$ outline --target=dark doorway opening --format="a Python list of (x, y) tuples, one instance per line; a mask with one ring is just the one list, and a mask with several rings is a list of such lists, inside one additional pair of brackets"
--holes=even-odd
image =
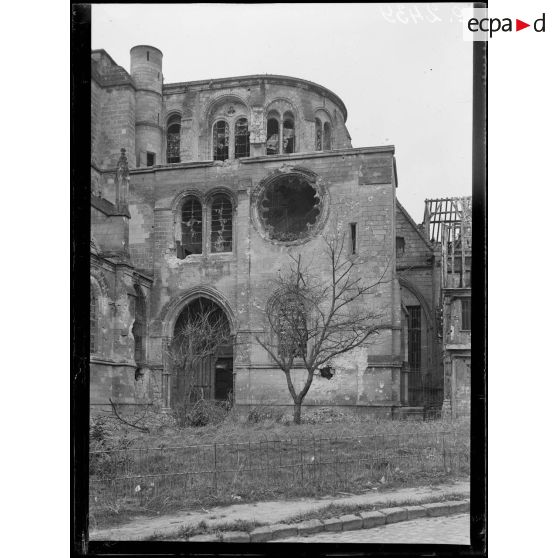
[(214, 396), (215, 400), (222, 401), (226, 400), (230, 397), (232, 397), (233, 385), (233, 358), (218, 358), (215, 367), (215, 392)]
[(200, 297), (189, 304), (183, 309), (175, 324), (173, 340), (170, 345), (168, 354), (170, 370), (173, 378), (172, 383), (171, 406), (191, 403), (201, 399), (226, 399), (232, 387), (233, 365), (230, 327), (226, 314), (218, 304), (204, 297)]

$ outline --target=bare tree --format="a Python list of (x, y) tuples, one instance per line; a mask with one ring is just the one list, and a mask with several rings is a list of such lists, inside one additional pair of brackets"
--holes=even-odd
[(199, 298), (188, 306), (181, 315), (175, 328), (175, 335), (167, 350), (167, 355), (172, 372), (177, 381), (176, 390), (177, 397), (189, 404), (192, 398), (200, 365), (205, 358), (214, 355), (219, 346), (230, 342), (230, 330), (227, 318), (221, 309), (216, 305)]
[[(256, 336), (257, 343), (262, 346), (285, 375), (288, 388), (294, 404), (294, 423), (300, 424), (302, 403), (312, 384), (314, 376), (329, 365), (334, 357), (346, 353), (371, 341), (371, 337), (377, 333), (382, 315), (373, 302), (375, 292), (380, 284), (389, 282), (392, 278), (384, 279), (391, 263), (387, 262), (381, 277), (371, 283), (365, 283), (358, 274), (357, 261), (345, 255), (345, 237), (337, 235), (332, 238), (323, 237), (327, 262), (327, 273), (319, 277), (312, 272), (312, 262), (303, 262), (302, 257), (291, 257), (291, 265), (276, 281), (276, 293), (265, 308), (265, 316), (270, 328), (270, 335), (266, 339)], [(306, 370), (306, 380), (301, 390), (297, 392), (292, 379), (293, 364), (298, 357)]]

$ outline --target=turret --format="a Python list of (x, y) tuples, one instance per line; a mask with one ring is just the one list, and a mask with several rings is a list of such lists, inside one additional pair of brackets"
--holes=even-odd
[(162, 156), (163, 134), (162, 119), (163, 115), (162, 90), (163, 81), (162, 64), (163, 53), (157, 48), (146, 45), (133, 46), (130, 52), (131, 58), (131, 74), (136, 84), (136, 136), (135, 140), (136, 154), (136, 163), (138, 167), (146, 167), (163, 163)]

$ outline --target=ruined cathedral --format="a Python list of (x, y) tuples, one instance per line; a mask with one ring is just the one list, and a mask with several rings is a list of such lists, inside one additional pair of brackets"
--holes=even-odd
[(205, 399), (231, 399), (239, 410), (262, 404), (279, 407), (293, 405), (282, 373), (254, 338), (266, 330), (263, 310), (272, 295), (273, 280), (293, 255), (312, 256), (316, 272), (326, 268), (320, 250), (320, 236), (342, 232), (347, 238), (344, 257), (357, 261), (358, 274), (368, 282), (387, 277), (373, 297), (383, 317), (373, 344), (337, 359), (332, 376), (316, 376), (303, 405), (329, 407), (390, 417), (412, 412), (467, 412), (470, 377), (470, 222), (463, 222), (467, 203), (450, 200), (450, 210), (440, 211), (442, 201), (429, 200), (424, 223), (417, 225), (398, 201), (394, 146), (353, 147), (346, 125), (347, 109), (341, 99), (326, 87), (298, 78), (267, 74), (173, 83), (163, 81), (163, 52), (143, 44), (130, 49), (130, 71), (118, 66), (104, 49), (91, 53), (91, 248), (90, 307), (90, 403), (92, 413), (110, 408), (109, 400), (129, 411), (147, 404), (164, 411), (181, 402), (180, 380), (169, 362), (168, 350), (184, 317), (196, 307), (213, 307), (228, 324), (229, 338), (197, 365), (195, 383)]

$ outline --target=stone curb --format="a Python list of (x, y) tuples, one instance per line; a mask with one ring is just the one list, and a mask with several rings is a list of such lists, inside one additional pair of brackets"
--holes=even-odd
[(199, 535), (189, 538), (189, 542), (266, 542), (290, 537), (313, 534), (323, 531), (345, 531), (372, 528), (378, 526), (424, 517), (437, 517), (466, 512), (470, 509), (470, 500), (461, 500), (411, 506), (406, 506), (387, 508), (375, 511), (367, 511), (324, 520), (314, 519), (295, 524), (279, 524), (255, 528), (249, 533), (238, 531), (224, 532), (220, 538), (217, 534), (205, 535)]

